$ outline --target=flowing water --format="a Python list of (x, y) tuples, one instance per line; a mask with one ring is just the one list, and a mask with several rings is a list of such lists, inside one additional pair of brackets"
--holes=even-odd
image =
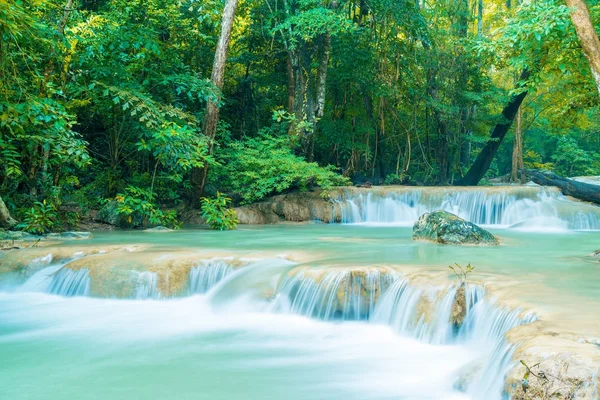
[(342, 212), (342, 223), (349, 223), (411, 225), (424, 213), (436, 210), (444, 210), (455, 214), (467, 220), (480, 225), (498, 227), (507, 227), (524, 230), (542, 231), (559, 230), (600, 230), (600, 209), (596, 206), (571, 201), (554, 189), (531, 187), (523, 187), (512, 191), (469, 188), (456, 189), (440, 188), (415, 189), (391, 192), (373, 192), (352, 196), (340, 201)]
[[(223, 232), (189, 229), (170, 233), (100, 232), (91, 240), (64, 243), (63, 250), (73, 247), (73, 258), (57, 261), (50, 254), (34, 259), (22, 273), (0, 275), (0, 384), (0, 398), (13, 399), (414, 399), (502, 399), (505, 374), (513, 364), (514, 344), (506, 342), (505, 335), (512, 328), (535, 321), (540, 316), (519, 304), (536, 305), (536, 311), (578, 312), (581, 329), (600, 332), (600, 324), (586, 312), (600, 306), (600, 266), (588, 254), (598, 247), (596, 210), (551, 193), (517, 195), (493, 190), (488, 194), (430, 194), (419, 192), (345, 199), (345, 222), (368, 222), (364, 224), (239, 227), (237, 231)], [(419, 212), (441, 206), (490, 225), (503, 244), (498, 247), (469, 247), (443, 246), (411, 241), (411, 229), (403, 226)], [(474, 278), (509, 286), (513, 304), (502, 302), (481, 284), (471, 283), (461, 289), (446, 266), (455, 262), (476, 265)], [(79, 248), (85, 244), (96, 248), (142, 243), (149, 247), (137, 253), (84, 257)], [(165, 292), (166, 282), (178, 280), (173, 260), (165, 257), (183, 251), (190, 259), (180, 291)], [(560, 219), (563, 228), (536, 226), (545, 233), (513, 227), (527, 221), (522, 215)], [(464, 314), (458, 323), (453, 313), (457, 293), (464, 294)], [(132, 265), (148, 258), (165, 261), (165, 266), (142, 269)], [(538, 203), (527, 215), (527, 202)], [(378, 203), (381, 211), (367, 210)]]

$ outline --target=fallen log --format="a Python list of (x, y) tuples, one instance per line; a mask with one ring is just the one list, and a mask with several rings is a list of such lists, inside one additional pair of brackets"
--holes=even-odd
[(585, 201), (594, 203), (600, 205), (600, 185), (596, 185), (585, 183), (562, 177), (550, 171), (530, 170), (522, 170), (526, 178), (537, 184), (544, 186), (554, 186), (560, 189), (560, 190), (564, 195), (573, 197)]

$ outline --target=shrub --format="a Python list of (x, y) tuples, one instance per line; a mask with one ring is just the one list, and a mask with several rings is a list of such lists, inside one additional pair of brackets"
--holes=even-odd
[(289, 140), (287, 136), (277, 137), (263, 134), (257, 138), (248, 139), (242, 142), (235, 142), (224, 152), (222, 157), (221, 176), (227, 180), (227, 186), (237, 195), (241, 196), (243, 204), (257, 201), (267, 196), (279, 193), (289, 189), (295, 189), (306, 190), (312, 186), (321, 187), (325, 192), (335, 186), (350, 184), (348, 179), (334, 172), (331, 166), (321, 167), (316, 163), (307, 162), (301, 157), (294, 155)]
[(232, 230), (236, 229), (238, 222), (237, 214), (231, 207), (231, 199), (222, 195), (220, 192), (217, 192), (216, 197), (212, 199), (206, 197), (201, 199), (202, 203), (202, 217), (207, 224), (213, 229), (218, 230)]
[(119, 218), (120, 225), (128, 228), (139, 227), (149, 227), (163, 225), (175, 229), (181, 228), (181, 223), (177, 220), (175, 211), (170, 211), (164, 212), (155, 205), (155, 194), (149, 190), (136, 187), (130, 186), (125, 189), (125, 193), (120, 193), (115, 197), (116, 205), (114, 212)]
[(23, 218), (23, 222), (17, 225), (17, 228), (21, 229), (24, 231), (35, 234), (44, 234), (49, 232), (57, 224), (58, 214), (54, 205), (45, 200), (42, 202), (35, 202), (34, 206), (24, 212)]

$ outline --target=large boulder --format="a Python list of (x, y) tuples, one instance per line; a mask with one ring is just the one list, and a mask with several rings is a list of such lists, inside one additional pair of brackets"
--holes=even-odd
[(499, 240), (489, 232), (468, 221), (466, 221), (451, 213), (442, 210), (423, 214), (413, 226), (413, 240), (424, 240), (444, 244), (463, 244), (486, 245), (499, 245)]

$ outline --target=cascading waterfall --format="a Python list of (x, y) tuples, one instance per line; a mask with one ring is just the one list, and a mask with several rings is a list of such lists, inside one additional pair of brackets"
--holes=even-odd
[(211, 259), (213, 260), (202, 261), (198, 266), (194, 267), (190, 270), (190, 274), (188, 288), (189, 294), (205, 293), (223, 279), (234, 272), (235, 270), (226, 259)]
[(286, 277), (279, 289), (274, 309), (280, 312), (289, 312), (326, 320), (336, 319), (345, 320), (364, 320), (370, 317), (381, 294), (387, 290), (397, 276), (394, 272), (386, 270), (382, 271), (378, 269), (361, 270), (321, 271), (316, 276), (309, 270), (301, 271), (294, 275)]
[(384, 296), (376, 309), (371, 322), (389, 325), (401, 335), (414, 337), (421, 341), (436, 344), (443, 344), (450, 343), (453, 336), (453, 327), (451, 321), (451, 314), (457, 291), (456, 287), (447, 288), (443, 291), (435, 289), (427, 290), (412, 286), (405, 278), (396, 281)]
[(48, 293), (64, 296), (85, 296), (89, 294), (90, 288), (90, 283), (89, 270), (85, 268), (77, 270), (73, 270), (63, 267), (56, 272), (48, 289)]
[(158, 289), (158, 273), (146, 271), (142, 272), (138, 272), (134, 271), (134, 274), (137, 275), (137, 283), (135, 291), (135, 298), (140, 300), (149, 299), (160, 299), (162, 296)]
[(459, 344), (474, 346), (485, 356), (477, 371), (463, 389), (476, 398), (499, 398), (502, 391), (503, 378), (513, 364), (512, 355), (516, 346), (507, 343), (504, 336), (511, 328), (537, 320), (534, 314), (523, 314), (521, 310), (504, 308), (487, 298), (483, 286), (465, 285), (463, 294), (465, 311), (464, 318), (458, 327), (452, 319), (452, 312), (461, 285), (438, 288), (421, 288), (414, 285), (407, 279), (388, 269), (315, 271), (305, 269), (285, 278), (278, 290), (274, 310), (278, 312), (290, 312), (326, 320), (363, 320), (369, 323), (387, 325), (400, 335), (414, 338), (427, 343), (442, 345)]
[[(476, 372), (462, 375), (467, 380), (455, 386), (474, 398), (497, 399), (502, 391), (504, 377), (513, 363), (512, 357), (515, 347), (506, 342), (504, 334), (512, 328), (535, 320), (535, 316), (502, 307), (486, 296), (484, 287), (474, 285), (455, 285), (434, 287), (416, 284), (390, 267), (323, 268), (299, 266), (286, 260), (270, 259), (256, 261), (243, 268), (236, 269), (229, 259), (212, 259), (199, 262), (189, 273), (188, 294), (207, 293), (206, 299), (214, 306), (248, 307), (249, 312), (272, 311), (279, 313), (297, 314), (326, 321), (361, 321), (366, 324), (388, 326), (399, 335), (435, 345), (456, 345), (475, 350), (482, 358), (472, 369)], [(71, 269), (65, 264), (52, 265), (51, 257), (35, 263), (47, 266), (36, 273), (25, 284), (40, 291), (65, 296), (84, 296), (90, 293), (90, 272), (87, 268)], [(136, 299), (160, 299), (164, 298), (158, 289), (159, 274), (149, 271), (130, 271), (135, 290), (132, 297)], [(458, 324), (455, 319), (455, 305), (461, 296), (464, 312)]]
[(411, 226), (423, 213), (438, 210), (448, 211), (476, 224), (536, 230), (561, 230), (565, 229), (582, 230), (600, 230), (600, 208), (588, 204), (572, 201), (556, 191), (543, 188), (530, 187), (520, 191), (496, 188), (486, 190), (462, 189), (458, 188), (448, 189), (432, 188), (404, 189), (398, 192), (375, 192), (353, 195), (340, 201), (342, 223), (393, 224)]

